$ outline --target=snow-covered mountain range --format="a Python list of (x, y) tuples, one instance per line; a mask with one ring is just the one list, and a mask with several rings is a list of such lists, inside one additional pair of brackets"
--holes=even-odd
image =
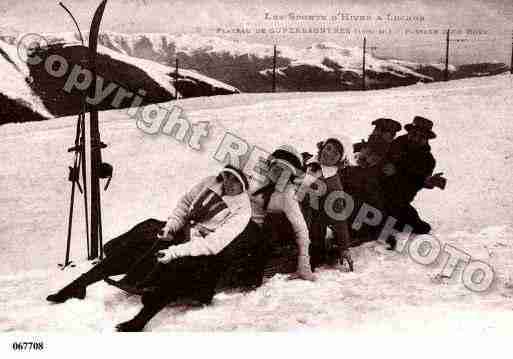
[[(177, 58), (182, 67), (194, 69), (206, 75), (230, 84), (246, 92), (258, 92), (269, 91), (271, 86), (273, 46), (225, 39), (220, 37), (195, 34), (187, 34), (175, 35), (163, 33), (124, 34), (111, 32), (105, 32), (100, 35), (100, 44), (112, 50), (129, 56), (149, 59), (165, 64), (173, 64)], [(333, 42), (319, 42), (302, 49), (278, 45), (278, 85), (278, 90), (287, 91), (297, 91), (342, 90), (359, 89), (361, 85), (363, 56), (361, 48), (344, 46)], [(444, 76), (444, 64), (436, 63), (419, 63), (395, 59), (381, 59), (368, 52), (366, 58), (366, 76), (367, 88), (385, 88), (413, 84), (419, 82), (429, 82), (442, 80)], [(450, 65), (449, 69), (452, 79), (495, 74), (506, 71), (506, 65), (501, 63), (484, 63), (459, 66)], [(58, 35), (68, 41), (76, 40), (76, 35), (72, 33)]]
[[(219, 37), (190, 34), (175, 35), (160, 33), (128, 34), (105, 32), (99, 38), (99, 75), (135, 93), (140, 89), (146, 90), (145, 103), (164, 102), (178, 97), (191, 97), (238, 93), (239, 89), (245, 92), (266, 92), (271, 90), (273, 58), (273, 46), (224, 39)], [(0, 100), (2, 104), (0, 123), (39, 120), (55, 116), (71, 115), (79, 112), (82, 93), (77, 90), (71, 94), (62, 91), (66, 77), (59, 81), (49, 75), (42, 66), (28, 68), (26, 64), (18, 58), (16, 45), (23, 34), (10, 35), (0, 33), (0, 71), (6, 80), (0, 86)], [(277, 91), (336, 91), (360, 89), (362, 82), (362, 48), (346, 47), (330, 42), (320, 42), (303, 49), (298, 49), (287, 46), (279, 46), (277, 60)], [(444, 77), (444, 64), (425, 64), (395, 59), (381, 59), (368, 53), (366, 57), (366, 87), (376, 89), (438, 81)], [(80, 46), (78, 35), (72, 32), (41, 34), (50, 44), (45, 55), (58, 54), (77, 64), (86, 54), (86, 50)], [(506, 65), (501, 63), (485, 63), (458, 66), (450, 65), (451, 79), (496, 74), (507, 70)], [(112, 98), (108, 98), (98, 107), (109, 110)], [(179, 63), (178, 77), (175, 82), (175, 60)], [(120, 107), (131, 106), (131, 100), (126, 99)]]

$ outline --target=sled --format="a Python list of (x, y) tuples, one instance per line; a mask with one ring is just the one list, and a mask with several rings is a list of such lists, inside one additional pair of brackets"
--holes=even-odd
[[(136, 261), (131, 269), (119, 280), (108, 277), (103, 281), (129, 294), (140, 295), (151, 289), (144, 285), (144, 280), (151, 275), (152, 271), (148, 271), (148, 263), (153, 260), (154, 264), (153, 271), (158, 265), (155, 255), (159, 248), (157, 240), (153, 247)], [(268, 253), (268, 259), (264, 269), (264, 278), (268, 278), (280, 273), (291, 273), (296, 270), (298, 249), (294, 242), (272, 247)], [(229, 264), (223, 272), (216, 287), (216, 292), (231, 290), (244, 290), (251, 289), (259, 285), (248, 280), (247, 264), (250, 259), (241, 254), (239, 260)], [(245, 263), (244, 267), (241, 263)]]
[(143, 288), (138, 287), (136, 284), (132, 284), (126, 281), (121, 280), (117, 281), (109, 277), (108, 277), (103, 280), (108, 284), (114, 286), (118, 288), (127, 293), (137, 295), (142, 295), (144, 292)]
[[(114, 286), (130, 294), (135, 294), (140, 295), (144, 293), (144, 287), (139, 284), (156, 269), (157, 263), (155, 254), (162, 248), (160, 244), (164, 241), (160, 239), (156, 239), (154, 243), (150, 249), (140, 257), (123, 277), (123, 278), (117, 281), (107, 276), (104, 280), (107, 284)], [(147, 272), (148, 264), (152, 262), (154, 263), (152, 271)]]
[[(295, 272), (297, 268), (298, 250), (293, 229), (281, 214), (271, 219), (276, 222), (270, 224), (270, 228), (265, 229), (259, 242), (262, 246), (262, 252), (254, 253), (246, 247), (249, 242), (239, 242), (225, 249), (227, 252), (218, 254), (222, 257), (228, 254), (229, 264), (220, 258), (223, 268), (216, 286), (216, 292), (231, 290), (243, 290), (252, 289), (259, 286), (263, 278), (270, 278), (277, 274), (287, 274)], [(145, 292), (144, 280), (150, 275), (157, 263), (155, 255), (160, 248), (157, 240), (153, 246), (136, 261), (133, 266), (121, 280), (116, 280), (106, 277), (105, 282), (127, 293), (139, 295)], [(319, 265), (333, 264), (337, 261), (338, 248), (330, 243), (329, 239), (326, 239), (326, 254)], [(153, 234), (156, 230), (162, 227), (162, 222), (155, 221), (147, 224), (147, 228), (138, 228), (142, 235)], [(116, 248), (120, 245), (116, 239), (106, 244), (108, 256), (110, 252), (116, 252)], [(260, 268), (259, 273), (254, 268)], [(263, 264), (263, 277), (261, 270)], [(263, 263), (260, 259), (265, 258)], [(121, 244), (124, 239), (120, 239)]]

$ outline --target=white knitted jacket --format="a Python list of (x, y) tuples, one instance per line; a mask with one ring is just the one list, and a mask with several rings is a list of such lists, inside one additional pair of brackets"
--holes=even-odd
[[(249, 197), (247, 191), (235, 196), (221, 196), (221, 200), (228, 206), (211, 218), (202, 222), (191, 224), (190, 241), (183, 244), (169, 246), (169, 250), (174, 258), (179, 257), (190, 256), (213, 255), (217, 254), (235, 239), (238, 235), (242, 233), (251, 218), (251, 207)], [(211, 176), (206, 178), (195, 186), (182, 197), (174, 210), (167, 220), (166, 227), (170, 233), (175, 233), (182, 229), (188, 222), (188, 216), (194, 204), (204, 191), (209, 189), (219, 195), (222, 195), (222, 183), (216, 181), (216, 176)]]

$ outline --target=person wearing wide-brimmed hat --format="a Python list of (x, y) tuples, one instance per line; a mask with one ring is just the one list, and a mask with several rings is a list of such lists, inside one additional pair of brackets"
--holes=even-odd
[(432, 175), (436, 162), (432, 154), (428, 141), (437, 137), (433, 130), (433, 121), (420, 116), (415, 116), (413, 122), (404, 126), (407, 134), (400, 136), (393, 141), (388, 152), (383, 169), (385, 176), (382, 183), (385, 196), (386, 206), (388, 214), (398, 220), (397, 228), (401, 228), (405, 223), (413, 227), (413, 232), (419, 234), (429, 233), (432, 227), (426, 222), (420, 219), (418, 213), (411, 204), (417, 194), (425, 185), (426, 179)]

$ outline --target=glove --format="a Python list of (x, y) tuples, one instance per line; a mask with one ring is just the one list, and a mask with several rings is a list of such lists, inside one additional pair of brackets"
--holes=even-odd
[(170, 262), (172, 260), (178, 258), (170, 248), (167, 249), (158, 251), (156, 254), (157, 258), (157, 260), (159, 263), (166, 264)]
[(431, 189), (435, 187), (437, 187), (443, 190), (444, 190), (447, 182), (447, 179), (442, 176), (444, 172), (440, 172), (435, 174), (434, 175), (427, 178), (426, 179), (424, 185), (427, 188)]
[(310, 264), (310, 260), (309, 256), (300, 256), (298, 260), (298, 264), (297, 271), (289, 276), (288, 280), (301, 279), (314, 282), (316, 279), (315, 275), (312, 273)]
[(354, 271), (354, 263), (353, 261), (349, 250), (342, 250), (340, 254), (340, 264), (343, 265), (344, 265), (344, 261), (347, 261), (349, 267), (349, 271), (352, 272)]

